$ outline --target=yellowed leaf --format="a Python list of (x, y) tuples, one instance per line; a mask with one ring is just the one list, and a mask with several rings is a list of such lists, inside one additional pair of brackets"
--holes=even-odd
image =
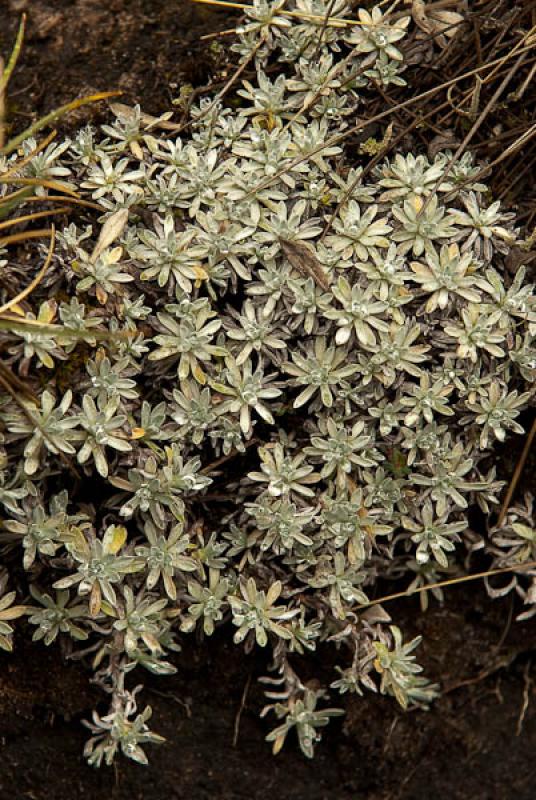
[(195, 265), (193, 268), (194, 271), (198, 280), (205, 280), (209, 278), (208, 274), (205, 269), (199, 265)]
[(417, 195), (416, 194), (413, 198), (413, 204), (416, 212), (418, 213), (422, 210), (424, 203), (424, 202), (421, 196)]
[(100, 610), (108, 616), (114, 617), (118, 616), (114, 609), (112, 605), (105, 600), (101, 600), (101, 606)]
[(206, 385), (206, 376), (198, 363), (192, 368), (192, 373), (197, 382), (202, 385)]
[(37, 319), (38, 321), (46, 324), (50, 324), (54, 319), (56, 314), (57, 308), (57, 303), (53, 300), (48, 300), (41, 305)]
[(116, 525), (111, 525), (107, 530), (103, 538), (103, 549), (106, 554), (116, 554), (124, 544), (127, 538), (127, 531), (124, 526)]

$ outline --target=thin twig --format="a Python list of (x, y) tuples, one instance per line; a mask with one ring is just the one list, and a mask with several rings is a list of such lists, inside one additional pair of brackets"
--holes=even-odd
[(38, 399), (28, 384), (22, 380), (15, 374), (12, 371), (4, 362), (0, 361), (0, 372), (6, 381), (29, 399), (35, 404), (37, 405)]
[(237, 712), (234, 724), (233, 747), (236, 747), (238, 740), (241, 717), (245, 706), (252, 678), (251, 672), (247, 680), (243, 691), (239, 708)]
[(525, 666), (523, 675), (524, 679), (523, 700), (521, 709), (516, 728), (516, 736), (520, 736), (523, 728), (523, 724), (530, 701), (530, 690), (533, 682), (530, 676), (530, 670), (532, 665), (532, 661), (530, 658)]
[(0, 174), (0, 178), (4, 179), (23, 169), (28, 163), (30, 163), (35, 156), (42, 151), (53, 141), (57, 134), (57, 130), (53, 130), (50, 134), (33, 148), (25, 157), (18, 161), (15, 161), (8, 170)]
[(534, 159), (529, 159), (529, 153), (526, 153), (525, 163), (522, 169), (516, 171), (515, 176), (508, 176), (509, 180), (507, 184), (498, 194), (497, 199), (504, 200), (524, 177), (528, 173), (532, 172), (534, 165)]
[[(235, 2), (228, 0), (192, 0), (192, 2), (211, 5), (217, 7), (230, 8), (248, 11), (247, 10), (253, 8), (253, 4), (247, 4)], [(277, 9), (276, 13), (285, 16), (316, 22), (323, 25), (324, 15), (309, 14), (305, 12), (294, 11), (290, 11), (282, 9)], [(329, 17), (328, 24), (335, 27), (343, 27), (359, 25), (364, 26), (371, 24), (371, 23), (355, 19), (342, 18), (336, 17)]]
[(514, 98), (516, 102), (520, 101), (528, 86), (531, 85), (533, 79), (536, 73), (536, 63), (534, 63), (531, 68), (527, 76), (520, 86), (514, 94)]
[(533, 440), (536, 435), (536, 417), (533, 422), (525, 443), (524, 447), (511, 479), (504, 499), (500, 511), (497, 522), (497, 526), (502, 526), (508, 511), (510, 504), (518, 483), (531, 448)]
[(528, 143), (536, 134), (536, 122), (528, 129), (494, 160), (480, 169), (477, 173), (468, 177), (457, 184), (455, 189), (443, 195), (443, 199), (447, 201), (455, 197), (459, 190), (469, 183), (473, 183), (489, 173), (492, 169), (515, 152), (522, 146)]
[[(209, 474), (223, 464), (231, 460), (238, 455), (244, 455), (243, 451), (239, 451), (234, 447), (228, 454), (224, 455), (213, 461), (199, 471), (203, 474)], [(256, 437), (254, 437), (244, 444), (246, 449), (262, 441)]]
[(530, 561), (518, 565), (505, 567), (450, 579), (395, 593), (381, 597), (360, 605), (361, 608), (367, 608), (374, 605), (377, 605), (397, 599), (408, 597), (435, 589), (475, 580), (508, 572), (516, 571), (516, 572), (531, 568), (536, 567), (536, 561)]
[(417, 214), (417, 218), (421, 217), (437, 192), (440, 185), (451, 173), (453, 168), (465, 151), (467, 146), (493, 108), (504, 91), (517, 70), (526, 58), (526, 52), (522, 52), (512, 66), (492, 96), (447, 164), (441, 177), (434, 186)]
[[(260, 48), (266, 42), (266, 36), (262, 36), (248, 54), (242, 63), (238, 67), (224, 86), (205, 110), (196, 118), (190, 120), (177, 128), (176, 133), (179, 134), (190, 127), (195, 123), (199, 122), (208, 116), (227, 93), (249, 64), (253, 59)], [(194, 0), (195, 3), (201, 0)]]
[(494, 645), (494, 650), (498, 652), (501, 650), (508, 635), (512, 623), (514, 607), (514, 599), (512, 593), (509, 596), (509, 608), (506, 622), (504, 628), (502, 632), (499, 640), (495, 646)]
[[(342, 133), (334, 135), (307, 153), (294, 159), (290, 163), (259, 183), (259, 184), (244, 195), (243, 200), (248, 199), (269, 186), (290, 170), (310, 160), (325, 149), (337, 145), (353, 134), (357, 133), (370, 124), (377, 122), (424, 99), (429, 97), (457, 82), (477, 74), (504, 60), (504, 56), (499, 59), (489, 62), (444, 82), (420, 94), (399, 103), (391, 108), (379, 113), (368, 119), (363, 119), (353, 126)], [(533, 48), (531, 46), (523, 49), (518, 55), (522, 52), (528, 52)]]
[(319, 32), (317, 43), (312, 57), (313, 62), (318, 57), (322, 44), (323, 38), (328, 25), (328, 22), (331, 16), (331, 13), (335, 4), (336, 0), (329, 0), (329, 1), (321, 28)]
[(475, 676), (471, 678), (467, 678), (448, 686), (443, 689), (442, 694), (445, 695), (460, 688), (477, 684), (481, 682), (502, 669), (509, 667), (519, 654), (519, 652), (514, 651), (504, 655), (496, 661), (489, 667), (482, 670)]

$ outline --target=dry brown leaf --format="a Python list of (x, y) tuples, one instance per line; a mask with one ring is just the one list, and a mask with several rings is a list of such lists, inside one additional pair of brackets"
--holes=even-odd
[(293, 241), (281, 239), (281, 247), (286, 257), (293, 268), (301, 274), (307, 277), (312, 277), (315, 282), (322, 288), (327, 291), (330, 287), (330, 282), (311, 245), (304, 242)]

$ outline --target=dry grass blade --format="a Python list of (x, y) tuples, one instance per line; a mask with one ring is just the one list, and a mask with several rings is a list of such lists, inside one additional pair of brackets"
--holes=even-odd
[(37, 178), (30, 178), (14, 176), (11, 176), (7, 178), (0, 176), (0, 184), (14, 185), (21, 184), (24, 186), (35, 187), (41, 187), (51, 189), (55, 191), (63, 192), (74, 198), (80, 199), (78, 194), (63, 183), (56, 181)]
[(534, 85), (533, 80), (536, 73), (536, 61), (532, 66), (527, 76), (518, 89), (515, 93), (514, 97), (517, 102), (521, 100), (527, 89), (530, 85)]
[(10, 219), (0, 223), (0, 231), (18, 224), (30, 222), (46, 217), (53, 216), (58, 214), (67, 212), (71, 210), (66, 206), (59, 206), (51, 209), (27, 214)]
[(25, 167), (37, 154), (41, 152), (53, 141), (57, 134), (57, 130), (53, 130), (48, 136), (39, 143), (23, 158), (13, 163), (9, 169), (0, 174), (0, 180), (11, 176)]
[(29, 197), (32, 190), (27, 188), (22, 188), (9, 194), (0, 197), (0, 211), (5, 212), (9, 213), (10, 208), (14, 206), (19, 205), (20, 201), (24, 200)]
[(24, 37), (26, 22), (26, 15), (23, 13), (14, 46), (7, 65), (1, 57), (0, 60), (0, 149), (4, 146), (6, 129), (6, 91), (20, 54)]
[[(80, 199), (79, 197), (75, 197), (59, 195), (47, 195), (45, 196), (29, 196), (24, 199), (24, 203), (40, 203), (60, 201), (63, 204), (73, 205), (93, 210), (103, 214), (107, 210), (97, 203)], [(11, 194), (13, 195), (6, 196), (7, 199), (12, 198), (16, 193)], [(2, 202), (0, 199), (0, 206)]]
[(4, 155), (8, 155), (13, 152), (28, 138), (33, 136), (45, 127), (53, 123), (66, 114), (83, 106), (113, 97), (122, 95), (121, 91), (108, 91), (86, 96), (70, 102), (56, 109), (39, 119), (20, 134), (9, 141), (4, 147), (0, 149), (0, 153)]
[(7, 65), (2, 72), (0, 79), (0, 94), (4, 93), (9, 83), (19, 57), (21, 51), (25, 33), (26, 23), (26, 14), (23, 14), (21, 20), (13, 49)]
[(47, 271), (53, 257), (55, 240), (55, 230), (53, 225), (51, 229), (49, 250), (47, 256), (43, 265), (35, 277), (27, 287), (16, 295), (16, 296), (0, 307), (0, 314), (10, 310), (31, 294), (31, 293), (40, 283)]
[(48, 194), (43, 196), (35, 195), (32, 187), (27, 187), (6, 195), (0, 199), (0, 219), (6, 220), (0, 224), (0, 229), (4, 228), (21, 221), (26, 220), (26, 217), (18, 217), (11, 220), (6, 218), (16, 209), (27, 204), (39, 203), (40, 204), (59, 201), (61, 205), (49, 210), (27, 215), (27, 220), (36, 219), (40, 216), (47, 216), (50, 214), (69, 213), (72, 206), (78, 206), (82, 208), (87, 208), (102, 213), (103, 209), (99, 204), (78, 198), (65, 195)]
[(205, 34), (199, 37), (200, 41), (205, 41), (226, 36), (233, 35), (237, 34), (237, 28), (231, 28), (220, 31), (214, 32), (207, 34)]
[(27, 333), (29, 328), (34, 333), (40, 333), (44, 335), (53, 336), (59, 340), (64, 339), (70, 340), (74, 339), (82, 341), (87, 340), (108, 341), (112, 339), (126, 339), (135, 337), (137, 334), (137, 330), (125, 330), (112, 332), (107, 330), (94, 329), (84, 332), (74, 328), (64, 325), (52, 323), (44, 323), (34, 319), (22, 317), (6, 315), (0, 316), (0, 331), (4, 331), (18, 335)]
[[(5, 140), (5, 127), (6, 109), (6, 105), (5, 90), (0, 93), (0, 147), (3, 147)], [(4, 58), (0, 57), (0, 74), (3, 74), (5, 66)]]
[(52, 232), (52, 228), (48, 228), (46, 229), (38, 229), (30, 231), (26, 231), (18, 234), (14, 234), (0, 238), (0, 246), (4, 246), (12, 244), (17, 244), (30, 239), (49, 237)]

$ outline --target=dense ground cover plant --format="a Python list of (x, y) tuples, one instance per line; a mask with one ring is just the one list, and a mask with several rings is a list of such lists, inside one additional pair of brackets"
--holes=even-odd
[[(470, 504), (489, 512), (501, 489), (490, 456), (494, 443), (522, 429), (518, 416), (532, 398), (536, 364), (534, 291), (522, 267), (511, 277), (503, 258), (516, 238), (513, 217), (492, 200), (469, 156), (453, 161), (450, 154), (399, 153), (365, 173), (344, 137), (377, 89), (404, 82), (403, 42), (409, 18), (386, 19), (379, 8), (359, 12), (360, 25), (324, 28), (306, 15), (351, 15), (344, 2), (259, 0), (248, 13), (234, 49), (255, 64), (257, 78), (243, 81), (235, 104), (212, 97), (191, 106), (189, 123), (179, 135), (165, 135), (137, 109), (117, 108), (116, 119), (98, 131), (86, 127), (65, 146), (50, 145), (23, 169), (79, 187), (104, 213), (85, 227), (72, 223), (60, 233), (52, 266), (29, 300), (25, 320), (2, 334), (9, 368), (34, 376), (34, 400), (2, 393), (2, 540), (8, 564), (21, 561), (33, 599), (28, 618), (36, 640), (58, 641), (91, 657), (96, 681), (111, 698), (107, 715), (94, 715), (86, 754), (92, 764), (111, 763), (117, 751), (144, 763), (142, 744), (161, 740), (149, 728), (150, 707), (138, 712), (137, 676), (145, 669), (162, 676), (175, 670), (170, 656), (191, 633), (208, 636), (226, 622), (237, 646), (270, 648), (273, 664), (267, 697), (279, 723), (268, 736), (277, 753), (294, 727), (304, 754), (311, 755), (321, 727), (342, 711), (326, 706), (328, 693), (381, 691), (404, 705), (428, 702), (435, 694), (416, 661), (417, 638), (407, 642), (385, 606), (369, 604), (386, 578), (413, 589), (457, 572)], [(535, 556), (531, 506), (514, 510), (485, 543), (470, 535), (470, 547), (485, 545), (498, 565), (521, 565)], [(299, 675), (303, 659), (321, 643), (331, 644), (338, 661), (330, 687), (313, 688)], [(0, 646), (11, 646), (12, 620), (24, 611), (10, 591), (0, 599)], [(532, 579), (515, 575), (508, 585), (533, 604)], [(290, 7), (306, 16), (285, 16)]]

